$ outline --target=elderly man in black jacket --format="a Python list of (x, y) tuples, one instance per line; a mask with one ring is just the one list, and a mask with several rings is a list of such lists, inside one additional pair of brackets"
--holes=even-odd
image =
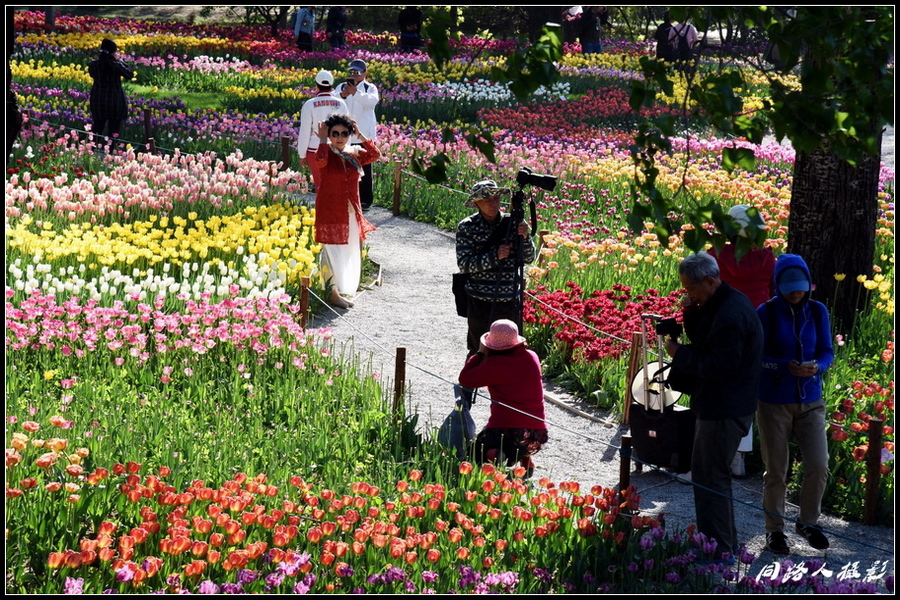
[(733, 553), (738, 546), (733, 508), (730, 465), (742, 437), (748, 433), (756, 410), (763, 345), (763, 331), (757, 314), (749, 299), (720, 279), (716, 260), (704, 251), (687, 257), (679, 266), (679, 275), (686, 292), (684, 315), (685, 332), (691, 343), (682, 345), (670, 337), (665, 349), (672, 359), (672, 368), (692, 380), (691, 408), (697, 418), (691, 467), (698, 532), (716, 540), (715, 561), (734, 561), (733, 557), (722, 557), (722, 553)]

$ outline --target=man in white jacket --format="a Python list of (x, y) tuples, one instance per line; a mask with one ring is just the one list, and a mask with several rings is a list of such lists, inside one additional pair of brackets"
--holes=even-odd
[(319, 174), (315, 159), (315, 154), (319, 145), (318, 126), (334, 113), (351, 115), (347, 105), (342, 99), (333, 95), (334, 77), (331, 72), (323, 70), (317, 74), (315, 79), (319, 91), (315, 96), (304, 103), (301, 109), (297, 149), (301, 160), (301, 164), (307, 164), (311, 170), (314, 186), (319, 187)]
[[(355, 120), (360, 131), (367, 139), (375, 141), (377, 134), (377, 119), (375, 113), (375, 108), (379, 101), (379, 93), (377, 87), (367, 80), (367, 64), (362, 60), (356, 59), (350, 62), (347, 81), (338, 85), (334, 94), (345, 101), (351, 116)], [(363, 166), (364, 174), (360, 181), (360, 199), (363, 210), (369, 210), (373, 201), (373, 190), (372, 165), (368, 164)], [(354, 134), (351, 138), (351, 143), (355, 145), (361, 145), (360, 139)]]

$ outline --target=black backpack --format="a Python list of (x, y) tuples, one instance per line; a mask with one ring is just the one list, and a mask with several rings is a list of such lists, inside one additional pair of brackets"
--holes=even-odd
[(687, 40), (687, 26), (685, 25), (680, 32), (676, 29), (676, 37), (675, 60), (687, 62), (694, 59), (692, 45)]
[(672, 62), (675, 58), (675, 52), (673, 47), (669, 41), (669, 35), (673, 25), (665, 23), (658, 27), (653, 37), (656, 42), (656, 55), (657, 59)]

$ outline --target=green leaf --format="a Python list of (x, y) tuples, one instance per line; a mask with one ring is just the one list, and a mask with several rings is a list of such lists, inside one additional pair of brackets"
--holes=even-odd
[(756, 164), (754, 150), (747, 148), (743, 148), (725, 147), (722, 152), (722, 164), (724, 169), (730, 173), (737, 166), (746, 171), (751, 172), (755, 171)]
[(470, 127), (469, 132), (464, 137), (468, 144), (474, 149), (482, 153), (490, 163), (496, 163), (495, 146), (492, 136), (489, 130), (485, 129), (479, 129), (475, 127)]
[(449, 14), (436, 8), (426, 8), (424, 12), (426, 17), (423, 29), (425, 37), (429, 41), (426, 45), (426, 51), (434, 62), (438, 70), (442, 69), (445, 63), (450, 61), (453, 57), (454, 53), (449, 44), (450, 39), (458, 39), (458, 34), (451, 32), (452, 22)]

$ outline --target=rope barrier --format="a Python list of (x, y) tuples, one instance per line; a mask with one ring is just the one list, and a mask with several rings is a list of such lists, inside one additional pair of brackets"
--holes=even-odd
[[(735, 503), (770, 514), (775, 514), (761, 507), (733, 497), (699, 484), (655, 465), (643, 461), (632, 456), (629, 459), (656, 472), (670, 477), (672, 481), (688, 484), (728, 499)], [(590, 442), (594, 442), (619, 451), (623, 450), (623, 446), (618, 446), (557, 424), (544, 418), (543, 419), (479, 393), (478, 390), (471, 390), (475, 397), (485, 398), (490, 402), (542, 422), (559, 430), (582, 438)], [(353, 323), (310, 290), (311, 295), (317, 299), (340, 319), (349, 324), (352, 329), (370, 341), (377, 348), (389, 354), (389, 350), (360, 329)], [(880, 552), (893, 555), (893, 549), (886, 549), (836, 533), (832, 531), (819, 527), (824, 532), (835, 538), (847, 540)], [(405, 364), (441, 381), (452, 387), (457, 384), (439, 375), (406, 360)], [(780, 515), (784, 520), (795, 523), (801, 522), (786, 515)], [(788, 505), (796, 508), (795, 504), (787, 503)]]
[[(630, 346), (632, 342), (603, 331), (591, 325), (585, 323), (575, 318), (544, 302), (526, 290), (525, 294), (530, 297), (536, 302), (549, 310), (557, 313), (567, 319), (577, 324), (602, 335), (624, 343)], [(655, 354), (651, 348), (650, 352)]]

